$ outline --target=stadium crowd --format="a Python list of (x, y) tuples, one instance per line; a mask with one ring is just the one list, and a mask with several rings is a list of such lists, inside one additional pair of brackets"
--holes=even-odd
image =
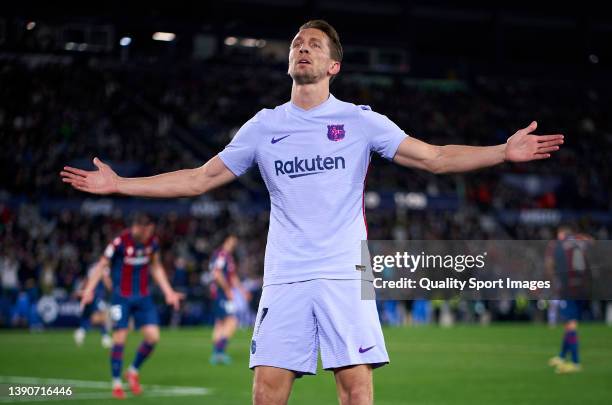
[[(223, 63), (181, 65), (173, 67), (104, 64), (85, 60), (32, 61), (15, 59), (0, 66), (0, 135), (5, 142), (0, 150), (0, 326), (28, 324), (32, 304), (44, 294), (73, 295), (77, 284), (108, 243), (126, 225), (127, 217), (119, 212), (104, 216), (61, 210), (56, 214), (41, 211), (38, 204), (45, 199), (78, 199), (84, 197), (59, 181), (58, 172), (65, 163), (86, 168), (94, 155), (110, 163), (124, 176), (138, 176), (198, 165), (225, 146), (240, 126), (261, 108), (277, 106), (289, 99), (289, 79), (283, 69), (273, 65), (242, 66)], [(433, 143), (487, 145), (502, 143), (516, 130), (537, 119), (541, 133), (566, 133), (566, 147), (551, 161), (501, 166), (469, 175), (437, 176), (422, 172), (408, 171), (376, 158), (368, 177), (367, 189), (381, 191), (419, 191), (429, 196), (452, 195), (461, 203), (459, 211), (372, 210), (368, 215), (370, 239), (475, 239), (494, 238), (543, 239), (554, 237), (554, 227), (518, 224), (508, 227), (489, 224), (496, 211), (529, 209), (612, 210), (609, 186), (612, 182), (607, 153), (612, 143), (612, 121), (607, 111), (612, 93), (584, 82), (555, 82), (483, 78), (432, 82), (391, 75), (369, 75), (344, 72), (331, 87), (336, 98), (370, 106), (393, 120), (408, 133)], [(236, 253), (240, 275), (255, 292), (260, 287), (268, 217), (265, 211), (252, 213), (247, 219), (226, 208), (217, 215), (197, 218), (168, 213), (157, 219), (163, 262), (175, 286), (189, 295), (182, 323), (189, 323), (190, 303), (199, 303), (200, 320), (205, 320), (207, 293), (201, 277), (207, 270), (209, 257), (227, 231), (237, 232), (241, 242)], [(213, 199), (246, 201), (254, 194), (261, 195), (264, 189), (256, 170), (237, 183), (211, 194)], [(577, 223), (582, 231), (609, 240), (611, 223), (600, 223), (584, 215)]]

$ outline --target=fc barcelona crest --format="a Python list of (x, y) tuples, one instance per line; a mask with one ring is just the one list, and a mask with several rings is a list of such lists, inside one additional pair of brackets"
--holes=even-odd
[(328, 130), (327, 135), (328, 139), (335, 142), (343, 140), (345, 136), (344, 124), (340, 125), (327, 125)]

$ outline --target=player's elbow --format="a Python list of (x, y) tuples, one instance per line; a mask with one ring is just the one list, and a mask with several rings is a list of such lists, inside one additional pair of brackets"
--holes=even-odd
[(424, 166), (426, 170), (433, 174), (443, 174), (449, 172), (448, 167), (445, 163), (444, 149), (440, 146), (431, 145), (431, 149), (428, 157), (424, 162)]
[(201, 195), (231, 180), (232, 173), (226, 169), (224, 165), (218, 157), (215, 157), (200, 167), (191, 170), (190, 179), (189, 179), (193, 194), (194, 195)]
[(190, 189), (190, 196), (198, 196), (205, 193), (210, 190), (209, 183), (209, 176), (206, 172), (205, 166), (203, 166), (192, 170), (188, 177), (188, 185)]
[(445, 167), (444, 165), (437, 161), (430, 161), (432, 162), (427, 162), (425, 165), (425, 169), (429, 172), (433, 174), (441, 174), (448, 173), (448, 171)]

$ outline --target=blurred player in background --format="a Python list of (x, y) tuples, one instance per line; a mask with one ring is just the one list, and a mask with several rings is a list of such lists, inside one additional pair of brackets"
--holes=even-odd
[(130, 228), (125, 230), (108, 245), (91, 274), (84, 289), (81, 302), (84, 306), (93, 300), (93, 292), (103, 275), (105, 268), (111, 268), (112, 296), (110, 312), (113, 325), (113, 343), (111, 353), (112, 393), (114, 397), (121, 399), (125, 397), (121, 379), (124, 346), (127, 340), (129, 321), (133, 316), (135, 328), (142, 331), (143, 339), (129, 368), (125, 373), (130, 389), (135, 396), (143, 393), (139, 381), (139, 370), (144, 361), (149, 357), (159, 339), (159, 323), (158, 314), (151, 296), (149, 272), (164, 294), (166, 303), (177, 309), (183, 296), (172, 289), (160, 260), (159, 243), (154, 233), (155, 224), (148, 215), (140, 214), (135, 216)]
[[(560, 226), (557, 232), (557, 240), (551, 242), (547, 250), (545, 262), (547, 272), (555, 277), (558, 283), (560, 297), (568, 299), (559, 300), (557, 304), (560, 317), (564, 322), (564, 334), (559, 355), (549, 359), (549, 365), (556, 368), (556, 372), (561, 374), (578, 372), (582, 370), (579, 354), (578, 323), (583, 314), (588, 308), (588, 302), (583, 300), (588, 294), (590, 290), (590, 274), (585, 250), (587, 243), (593, 239), (588, 235), (574, 232), (570, 226)], [(571, 362), (567, 362), (566, 357), (569, 353), (571, 357)]]
[(319, 348), (323, 367), (334, 372), (339, 403), (352, 405), (373, 403), (373, 369), (389, 362), (375, 301), (361, 299), (362, 288), (373, 289), (371, 282), (361, 279), (361, 241), (367, 239), (364, 197), (364, 186), (372, 152), (403, 166), (425, 170), (437, 174), (469, 171), (496, 165), (506, 161), (523, 162), (548, 158), (563, 142), (562, 135), (535, 135), (536, 121), (518, 131), (503, 144), (493, 146), (431, 145), (408, 135), (393, 122), (370, 108), (338, 100), (330, 92), (330, 81), (339, 73), (343, 52), (337, 31), (325, 21), (315, 20), (302, 25), (290, 44), (288, 72), (293, 81), (290, 101), (273, 109), (263, 109), (243, 125), (227, 147), (201, 167), (141, 178), (122, 178), (99, 159), (95, 158), (96, 172), (67, 167), (61, 172), (63, 181), (82, 191), (100, 194), (117, 193), (136, 196), (159, 197), (197, 196), (229, 182), (257, 165), (271, 197), (270, 225), (265, 256), (264, 285), (251, 346), (250, 366), (254, 371), (253, 400), (255, 404), (286, 404), (296, 377), (316, 373)]
[(248, 294), (242, 287), (240, 280), (236, 271), (236, 265), (233, 256), (238, 240), (235, 235), (229, 235), (225, 239), (222, 245), (213, 255), (210, 262), (210, 272), (212, 273), (211, 294), (214, 301), (214, 313), (215, 321), (213, 331), (213, 352), (210, 359), (211, 364), (229, 364), (232, 360), (226, 352), (226, 348), (237, 327), (238, 321), (236, 314), (236, 306), (234, 302), (234, 297), (236, 293), (242, 294), (248, 301)]
[[(77, 346), (81, 346), (84, 342), (87, 333), (92, 325), (99, 326), (102, 334), (101, 343), (104, 348), (110, 348), (112, 344), (112, 339), (109, 332), (111, 326), (108, 308), (108, 303), (106, 299), (106, 291), (112, 291), (112, 284), (109, 273), (109, 268), (104, 268), (102, 278), (95, 287), (93, 300), (84, 306), (81, 313), (80, 322), (80, 326), (74, 331), (74, 339)], [(89, 269), (87, 277), (83, 280), (76, 294), (82, 298), (84, 287), (95, 268), (95, 265)]]

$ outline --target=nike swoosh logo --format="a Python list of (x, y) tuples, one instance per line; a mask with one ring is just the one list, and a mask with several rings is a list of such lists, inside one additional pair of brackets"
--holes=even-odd
[(276, 139), (273, 137), (271, 141), (271, 144), (274, 144), (281, 141), (282, 140), (290, 136), (291, 135), (288, 135), (281, 137), (277, 139)]
[(318, 174), (322, 173), (324, 172), (309, 172), (311, 173), (306, 173), (291, 175), (289, 175), (289, 178), (296, 178), (306, 176)]
[(368, 347), (364, 349), (361, 346), (359, 349), (359, 353), (364, 353), (370, 350), (376, 346), (377, 345), (373, 345), (373, 346)]

